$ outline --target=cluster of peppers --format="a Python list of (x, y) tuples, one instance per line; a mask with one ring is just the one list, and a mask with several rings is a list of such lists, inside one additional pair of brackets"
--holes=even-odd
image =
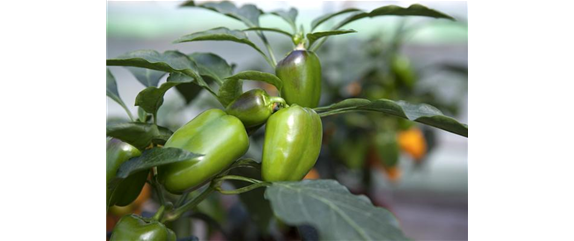
[[(169, 193), (181, 194), (201, 187), (247, 152), (249, 145), (248, 132), (266, 124), (261, 169), (263, 180), (268, 182), (283, 181), (300, 181), (312, 169), (318, 158), (321, 148), (323, 131), (320, 116), (311, 108), (318, 107), (321, 94), (321, 66), (318, 58), (313, 52), (298, 48), (277, 64), (276, 75), (284, 82), (280, 97), (270, 97), (264, 90), (256, 89), (245, 92), (227, 106), (225, 110), (211, 109), (200, 114), (173, 133), (164, 146), (180, 148), (195, 153), (200, 153), (204, 155), (189, 160), (156, 167), (158, 180)], [(145, 218), (135, 215), (129, 215), (122, 218), (115, 227), (110, 240), (175, 240), (174, 233), (154, 218)], [(107, 177), (108, 181), (114, 176), (121, 164), (131, 158), (142, 154), (136, 148), (113, 138), (108, 142), (107, 159)], [(109, 205), (125, 206), (129, 204), (137, 197), (149, 174), (145, 171), (129, 177), (117, 188)]]

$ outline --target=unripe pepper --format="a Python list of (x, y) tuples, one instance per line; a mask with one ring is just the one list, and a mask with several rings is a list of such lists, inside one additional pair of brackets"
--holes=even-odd
[(268, 120), (266, 126), (264, 143), (262, 157), (262, 178), (266, 181), (299, 181), (306, 175), (316, 162), (321, 149), (322, 139), (322, 124), (319, 116), (314, 110), (296, 105), (289, 106), (291, 107), (281, 109), (272, 115)]
[(203, 156), (197, 157), (189, 160), (161, 166), (158, 166), (158, 176), (159, 180), (170, 193), (180, 194), (186, 191), (195, 189), (223, 170), (228, 166), (247, 152), (249, 145), (249, 139), (241, 120), (218, 109), (211, 109), (202, 113), (176, 131), (166, 142), (165, 147), (172, 147), (181, 148), (194, 153), (203, 154)]
[(227, 113), (236, 117), (241, 120), (245, 127), (248, 128), (254, 127), (265, 123), (269, 117), (273, 112), (275, 104), (285, 105), (285, 100), (280, 97), (270, 97), (263, 89), (253, 89), (242, 94), (227, 106), (226, 111)]
[(319, 59), (315, 53), (302, 49), (296, 49), (277, 64), (276, 71), (276, 75), (283, 81), (283, 86), (281, 92), (281, 97), (284, 98), (289, 105), (296, 104), (305, 107), (313, 108), (318, 106), (321, 95), (321, 65)]
[[(145, 183), (148, 176), (148, 171), (146, 170), (134, 174), (121, 181), (114, 191), (113, 195), (107, 189), (107, 193), (108, 206), (118, 205), (119, 206), (125, 206), (133, 202), (137, 198)], [(115, 176), (121, 164), (131, 158), (141, 155), (141, 152), (133, 146), (117, 139), (111, 139), (107, 141), (106, 159), (106, 180), (108, 184)]]
[(121, 218), (114, 229), (110, 238), (110, 241), (139, 240), (144, 241), (151, 241), (159, 240), (166, 241), (176, 241), (176, 236), (174, 232), (158, 221), (154, 220), (147, 220), (139, 216), (131, 214), (133, 215), (128, 215)]

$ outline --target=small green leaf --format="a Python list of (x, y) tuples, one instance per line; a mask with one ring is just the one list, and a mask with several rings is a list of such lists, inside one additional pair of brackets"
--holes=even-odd
[(118, 170), (115, 178), (125, 178), (134, 173), (154, 167), (172, 163), (182, 161), (184, 161), (204, 155), (189, 152), (185, 150), (179, 148), (167, 147), (162, 148), (154, 148), (146, 150), (140, 156), (132, 158), (122, 164)]
[(107, 96), (109, 97), (120, 105), (126, 112), (131, 120), (133, 120), (132, 114), (131, 113), (119, 95), (118, 89), (117, 88), (117, 84), (115, 78), (109, 70), (110, 69), (106, 69), (106, 75), (107, 79), (106, 86)]
[(176, 86), (177, 91), (181, 94), (184, 99), (186, 104), (188, 104), (197, 97), (201, 93), (202, 89), (201, 87), (196, 84), (192, 83), (182, 83)]
[(306, 36), (309, 42), (308, 46), (311, 47), (315, 41), (323, 37), (325, 37), (333, 35), (340, 35), (350, 33), (354, 33), (357, 31), (350, 29), (352, 30), (337, 30), (318, 32), (308, 33)]
[(279, 10), (271, 12), (269, 13), (278, 16), (285, 20), (292, 28), (295, 33), (296, 29), (296, 19), (298, 15), (298, 13), (297, 9), (293, 8), (291, 8), (287, 11), (283, 10)]
[(400, 229), (396, 218), (388, 211), (380, 207), (376, 207), (364, 196), (358, 196), (351, 194), (349, 190), (334, 180), (306, 180), (298, 182), (275, 182), (266, 188), (265, 198), (269, 200), (276, 216), (284, 222), (291, 225), (310, 225), (317, 229), (320, 240), (408, 240)]
[(151, 144), (156, 144), (163, 145), (169, 138), (173, 133), (172, 131), (164, 127), (159, 126), (149, 123), (131, 122), (123, 123), (108, 125), (106, 133), (107, 136), (116, 138), (121, 140), (141, 150), (143, 150)]
[(218, 96), (221, 103), (225, 106), (229, 105), (232, 101), (242, 94), (242, 80), (249, 80), (260, 81), (268, 83), (275, 86), (280, 92), (282, 87), (282, 83), (280, 79), (276, 76), (272, 74), (263, 72), (255, 71), (243, 71), (232, 76), (227, 77), (224, 82), (222, 86), (220, 87)]
[(431, 9), (419, 4), (413, 4), (406, 8), (394, 5), (390, 5), (382, 7), (375, 9), (368, 13), (366, 12), (359, 12), (352, 15), (338, 24), (336, 26), (334, 29), (339, 29), (345, 25), (357, 20), (367, 17), (371, 18), (381, 16), (418, 16), (438, 18), (442, 18), (451, 20), (456, 21), (453, 17), (433, 9)]
[(198, 41), (230, 41), (247, 45), (254, 49), (267, 59), (267, 57), (254, 43), (250, 41), (245, 33), (239, 30), (231, 30), (224, 27), (216, 28), (204, 31), (194, 33), (183, 36), (173, 42), (178, 43)]
[(361, 11), (362, 12), (360, 9), (350, 8), (349, 9), (345, 9), (341, 11), (333, 13), (329, 13), (319, 17), (313, 20), (311, 24), (311, 32), (321, 24), (327, 21), (332, 18), (345, 13)]
[(396, 116), (428, 125), (466, 137), (468, 137), (468, 126), (459, 122), (453, 118), (446, 116), (438, 109), (428, 104), (413, 104), (403, 101), (399, 101), (395, 102), (387, 99), (380, 99), (371, 101), (366, 99), (352, 98), (324, 107), (319, 107), (315, 109), (321, 117), (337, 114), (355, 111), (374, 111)]
[(163, 97), (168, 90), (172, 87), (180, 84), (176, 82), (167, 82), (163, 84), (158, 88), (156, 87), (148, 87), (140, 92), (136, 97), (135, 101), (135, 105), (140, 107), (149, 113), (156, 114), (159, 108), (163, 103)]
[(226, 79), (222, 86), (220, 87), (218, 95), (218, 98), (221, 103), (224, 107), (226, 107), (234, 100), (242, 94), (243, 85), (243, 81), (239, 79)]
[(228, 64), (226, 60), (215, 54), (211, 53), (201, 53), (197, 52), (187, 56), (194, 60), (197, 65), (199, 70), (199, 74), (204, 77), (207, 76), (215, 80), (221, 84), (224, 78), (232, 75), (232, 67)]
[(250, 4), (243, 5), (241, 8), (237, 8), (234, 4), (228, 1), (214, 2), (209, 2), (201, 4), (197, 4), (193, 1), (187, 1), (180, 6), (183, 7), (196, 7), (211, 10), (241, 21), (247, 25), (248, 27), (259, 26), (259, 17), (263, 12), (254, 5)]
[(157, 86), (160, 80), (166, 73), (161, 71), (154, 70), (143, 68), (131, 67), (127, 67), (128, 70), (135, 76), (137, 80), (145, 86), (148, 87), (153, 86)]
[(251, 27), (253, 28), (249, 28), (242, 30), (243, 32), (250, 31), (268, 31), (273, 32), (280, 33), (287, 36), (292, 37), (292, 34), (283, 30), (277, 28), (273, 28), (257, 27)]

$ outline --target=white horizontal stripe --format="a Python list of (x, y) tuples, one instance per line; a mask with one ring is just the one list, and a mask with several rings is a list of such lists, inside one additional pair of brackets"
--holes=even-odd
[(468, 155), (471, 156), (574, 156), (574, 139), (468, 139)]

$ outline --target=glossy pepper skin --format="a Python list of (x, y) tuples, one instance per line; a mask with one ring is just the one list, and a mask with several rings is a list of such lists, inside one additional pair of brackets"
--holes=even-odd
[[(130, 204), (137, 198), (146, 182), (148, 175), (148, 171), (146, 170), (132, 175), (122, 181), (115, 190), (111, 197), (111, 192), (107, 191), (107, 200), (109, 201), (108, 206), (116, 205), (121, 206), (125, 206)], [(107, 148), (106, 152), (107, 156), (106, 169), (106, 180), (108, 184), (115, 176), (121, 164), (133, 157), (141, 155), (141, 153), (137, 148), (119, 140), (113, 138), (107, 141)]]
[(269, 117), (273, 112), (275, 103), (285, 105), (285, 100), (279, 97), (270, 97), (263, 89), (254, 89), (244, 93), (228, 105), (226, 109), (227, 113), (236, 117), (241, 120), (245, 127), (248, 128), (254, 127), (265, 123)]
[(321, 95), (321, 65), (319, 59), (315, 53), (305, 50), (295, 50), (277, 64), (276, 70), (276, 74), (283, 82), (283, 86), (281, 92), (281, 97), (284, 98), (289, 105), (296, 104), (303, 107), (313, 108), (318, 106)]
[(129, 240), (148, 241), (176, 241), (176, 236), (174, 232), (158, 221), (154, 220), (150, 220), (148, 221), (139, 216), (133, 214), (122, 217), (116, 225), (114, 229), (110, 238), (110, 241), (124, 241)]
[(186, 191), (195, 189), (224, 169), (247, 152), (249, 145), (248, 135), (241, 121), (237, 118), (227, 114), (223, 111), (218, 109), (211, 109), (202, 113), (176, 131), (166, 142), (165, 147), (172, 147), (181, 148), (194, 153), (203, 154), (202, 156), (185, 161), (170, 164), (158, 167), (158, 176), (159, 180), (169, 192), (176, 194), (180, 194)]
[(311, 109), (295, 105), (280, 110), (273, 114), (268, 120), (266, 126), (262, 160), (262, 178), (266, 181), (299, 181), (306, 175), (316, 162), (321, 149), (322, 139), (322, 124), (319, 115)]

